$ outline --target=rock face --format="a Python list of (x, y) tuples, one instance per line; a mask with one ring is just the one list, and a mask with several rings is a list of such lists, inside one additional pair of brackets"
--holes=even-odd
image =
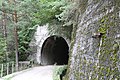
[[(68, 67), (69, 65), (68, 72), (68, 76), (67, 80), (119, 80), (120, 78), (120, 1), (118, 0), (71, 0), (80, 6), (77, 9), (76, 13), (78, 16), (76, 15), (76, 23), (77, 23), (74, 27), (72, 37), (70, 55), (69, 62)], [(104, 34), (100, 37), (92, 37), (94, 34), (99, 32)]]

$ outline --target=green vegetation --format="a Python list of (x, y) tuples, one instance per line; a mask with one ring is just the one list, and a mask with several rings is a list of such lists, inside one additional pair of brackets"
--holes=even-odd
[(0, 38), (0, 44), (1, 42), (0, 47), (0, 62), (5, 62), (6, 57), (5, 53), (6, 55), (6, 44), (4, 39), (2, 38)]
[(7, 78), (2, 79), (4, 80), (11, 80), (14, 75), (10, 76)]
[[(53, 80), (60, 80), (60, 75), (63, 75), (64, 73), (65, 69), (67, 69), (67, 65), (63, 65), (65, 66), (55, 66), (55, 68), (53, 70)], [(61, 76), (63, 77), (65, 76)]]
[[(101, 53), (100, 56), (100, 61), (99, 66), (100, 64), (99, 71), (98, 77), (99, 75), (101, 79), (104, 78), (105, 75), (109, 80), (110, 78), (114, 79), (112, 78), (120, 79), (120, 75), (119, 75), (120, 73), (118, 69), (117, 64), (119, 60), (118, 54), (119, 46), (115, 39), (112, 37), (114, 35), (115, 31), (114, 27), (116, 26), (116, 22), (113, 22), (115, 18), (116, 17), (112, 14), (108, 14), (108, 15), (103, 17), (100, 21), (100, 25), (99, 32), (102, 32), (106, 34), (102, 37), (102, 46), (100, 52)], [(108, 31), (109, 31), (112, 26), (112, 31), (110, 33), (110, 37), (108, 37), (109, 33)], [(110, 64), (105, 65), (105, 63), (107, 60)], [(114, 41), (113, 43), (111, 42)]]

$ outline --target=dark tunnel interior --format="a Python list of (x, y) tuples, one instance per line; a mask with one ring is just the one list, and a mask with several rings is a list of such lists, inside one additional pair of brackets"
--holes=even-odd
[(68, 55), (69, 51), (69, 47), (67, 43), (63, 37), (61, 37), (54, 35), (55, 36), (51, 36), (47, 38), (44, 42), (42, 46), (41, 53), (41, 64), (44, 65), (55, 65), (53, 64), (60, 65), (64, 65), (68, 64), (69, 53)]

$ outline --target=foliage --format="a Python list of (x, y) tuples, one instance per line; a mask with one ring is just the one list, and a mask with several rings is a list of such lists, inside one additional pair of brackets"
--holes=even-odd
[(40, 8), (40, 9), (37, 13), (33, 14), (36, 18), (37, 20), (38, 18), (40, 19), (36, 21), (40, 21), (40, 24), (42, 24), (54, 22), (55, 19), (57, 22), (62, 22), (64, 27), (65, 26), (67, 25), (67, 26), (71, 25), (73, 20), (74, 14), (75, 10), (76, 12), (77, 7), (75, 6), (76, 4), (75, 3), (71, 3), (66, 0), (51, 0), (47, 1), (43, 0), (39, 3), (37, 4), (42, 6)]
[(65, 65), (63, 66), (55, 66), (54, 70), (53, 71), (53, 80), (60, 80), (60, 75), (64, 74), (63, 73), (63, 70), (64, 72), (66, 68), (67, 70), (67, 66)]
[(68, 4), (59, 8), (62, 12), (58, 15), (55, 16), (60, 20), (58, 21), (63, 21), (64, 23), (63, 27), (64, 26), (68, 26), (74, 23), (74, 15), (76, 10), (76, 6), (75, 5), (77, 4), (74, 3), (69, 3), (71, 2), (67, 3)]
[(5, 53), (6, 55), (6, 43), (4, 39), (5, 38), (0, 38), (0, 64), (1, 62), (5, 62), (6, 57), (5, 59), (6, 56)]
[(73, 4), (68, 2), (65, 0), (52, 0), (46, 1), (45, 0), (41, 1), (40, 3), (37, 3), (41, 5), (41, 9), (40, 10), (33, 14), (36, 18), (32, 20), (36, 21), (40, 21), (39, 22), (40, 25), (44, 24), (49, 23), (50, 26), (49, 27), (50, 35), (54, 33), (54, 34), (62, 36), (65, 36), (70, 39), (71, 38), (72, 26), (73, 23), (72, 18), (74, 16), (69, 16), (73, 14), (69, 11), (71, 11), (73, 7)]
[(26, 28), (21, 30), (18, 32), (19, 38), (19, 53), (20, 51), (19, 56), (19, 60), (22, 60), (20, 61), (25, 60), (26, 60), (27, 56), (28, 57), (30, 50), (29, 46), (29, 42), (30, 42), (32, 38), (36, 28), (36, 26), (32, 27), (33, 28), (29, 27), (24, 27)]

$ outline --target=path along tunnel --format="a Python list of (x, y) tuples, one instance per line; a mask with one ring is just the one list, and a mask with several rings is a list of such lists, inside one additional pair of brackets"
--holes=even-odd
[(53, 64), (60, 65), (64, 65), (65, 63), (65, 66), (68, 62), (69, 54), (68, 55), (69, 51), (69, 47), (67, 43), (63, 37), (58, 36), (54, 35), (55, 36), (51, 36), (47, 38), (44, 42), (42, 46), (41, 53), (41, 64), (44, 65), (55, 65)]

